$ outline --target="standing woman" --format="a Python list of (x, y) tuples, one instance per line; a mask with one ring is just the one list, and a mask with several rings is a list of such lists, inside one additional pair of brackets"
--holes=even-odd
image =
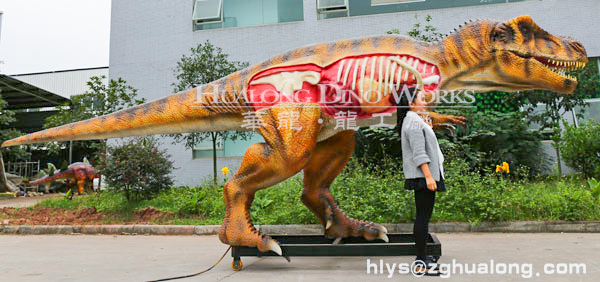
[(413, 230), (415, 238), (418, 270), (423, 272), (427, 275), (439, 275), (433, 256), (426, 256), (426, 241), (428, 234), (428, 226), (435, 202), (435, 192), (445, 192), (444, 182), (443, 165), (444, 158), (441, 151), (428, 114), (425, 92), (420, 91), (415, 94), (413, 90), (408, 93), (404, 92), (397, 106), (398, 129), (401, 135), (403, 166), (405, 178), (405, 189), (414, 190), (416, 210), (416, 217)]

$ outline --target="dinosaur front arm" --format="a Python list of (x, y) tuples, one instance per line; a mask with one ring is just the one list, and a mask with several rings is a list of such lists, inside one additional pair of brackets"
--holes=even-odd
[(428, 113), (431, 119), (433, 129), (437, 130), (446, 129), (452, 131), (456, 128), (451, 124), (455, 124), (465, 126), (467, 120), (466, 117), (462, 116), (449, 115), (437, 113), (432, 111)]

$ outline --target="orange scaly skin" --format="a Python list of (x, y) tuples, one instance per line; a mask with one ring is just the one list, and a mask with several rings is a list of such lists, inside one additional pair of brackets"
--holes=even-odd
[(31, 186), (38, 185), (50, 182), (59, 179), (67, 179), (68, 184), (76, 183), (78, 188), (78, 192), (80, 195), (84, 193), (86, 184), (89, 184), (97, 175), (94, 168), (90, 164), (81, 162), (77, 162), (68, 166), (67, 170), (61, 171), (56, 173), (51, 176), (46, 176), (33, 181), (28, 182), (26, 186)]
[[(2, 147), (51, 141), (98, 139), (168, 133), (179, 133), (201, 131), (239, 130), (246, 112), (252, 112), (257, 105), (247, 100), (250, 88), (265, 89), (299, 73), (306, 74), (302, 81), (289, 85), (279, 84), (279, 95), (288, 87), (311, 87), (311, 79), (358, 89), (361, 98), (368, 97), (361, 91), (365, 88), (382, 89), (387, 93), (386, 86), (415, 85), (416, 76), (404, 78), (387, 74), (402, 70), (391, 61), (410, 58), (419, 61), (414, 65), (421, 78), (438, 75), (440, 79), (427, 86), (428, 91), (441, 90), (445, 91), (470, 90), (478, 92), (541, 89), (564, 93), (572, 93), (578, 83), (575, 79), (564, 74), (563, 70), (582, 68), (587, 62), (586, 51), (580, 43), (572, 39), (554, 36), (544, 31), (527, 15), (504, 22), (480, 20), (467, 23), (457, 31), (434, 43), (420, 42), (405, 36), (385, 35), (317, 44), (292, 50), (208, 84), (135, 107), (104, 116), (34, 133), (4, 142)], [(281, 254), (280, 246), (268, 236), (257, 232), (251, 223), (249, 209), (256, 191), (274, 185), (304, 169), (303, 202), (320, 220), (328, 237), (362, 236), (370, 240), (378, 238), (387, 240), (386, 229), (378, 224), (349, 218), (338, 208), (329, 190), (331, 183), (344, 167), (354, 149), (354, 131), (334, 129), (335, 121), (322, 105), (311, 101), (306, 102), (290, 101), (264, 106), (252, 114), (261, 122), (257, 129), (267, 142), (251, 145), (244, 156), (240, 169), (225, 185), (224, 192), (226, 215), (218, 236), (223, 243), (238, 246), (256, 246), (261, 251), (272, 251)], [(366, 113), (393, 112), (395, 106), (391, 99), (382, 99), (374, 105), (361, 100), (356, 111)], [(446, 122), (464, 124), (464, 117), (438, 114), (431, 112), (433, 128), (444, 128)], [(283, 118), (291, 113), (297, 116), (299, 129), (291, 128)], [(378, 123), (380, 119), (367, 115), (357, 123), (363, 126)]]

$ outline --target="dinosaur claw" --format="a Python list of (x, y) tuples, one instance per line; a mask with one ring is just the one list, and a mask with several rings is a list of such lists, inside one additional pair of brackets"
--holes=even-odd
[(386, 234), (388, 233), (388, 231), (386, 227), (382, 225), (381, 226), (381, 231)]
[(282, 256), (282, 252), (281, 248), (277, 242), (275, 240), (271, 239), (266, 245), (267, 250), (268, 250), (272, 251), (280, 256)]
[(333, 223), (332, 219), (328, 218), (326, 224), (325, 230), (329, 230), (329, 229), (333, 224)]
[(386, 233), (380, 232), (378, 236), (378, 238), (386, 242), (387, 243), (389, 243), (389, 239)]
[(340, 237), (337, 237), (332, 243), (332, 245), (336, 245), (340, 243), (339, 242), (344, 238)]

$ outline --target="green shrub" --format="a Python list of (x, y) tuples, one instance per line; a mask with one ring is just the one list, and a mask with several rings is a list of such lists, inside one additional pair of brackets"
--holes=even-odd
[(570, 126), (567, 122), (563, 122), (564, 126), (564, 130), (559, 145), (560, 151), (563, 159), (567, 165), (582, 173), (586, 178), (595, 177), (600, 177), (600, 124), (593, 121), (582, 123), (578, 127)]
[(142, 138), (135, 138), (122, 144), (114, 146), (108, 146), (107, 150), (107, 154), (102, 156), (100, 160), (99, 172), (106, 177), (106, 181), (110, 188), (114, 190), (123, 192), (127, 200), (139, 200), (143, 198), (149, 199), (160, 192), (169, 188), (173, 183), (171, 176), (173, 162), (169, 160), (166, 150), (159, 150), (157, 141), (150, 137), (144, 137)]

